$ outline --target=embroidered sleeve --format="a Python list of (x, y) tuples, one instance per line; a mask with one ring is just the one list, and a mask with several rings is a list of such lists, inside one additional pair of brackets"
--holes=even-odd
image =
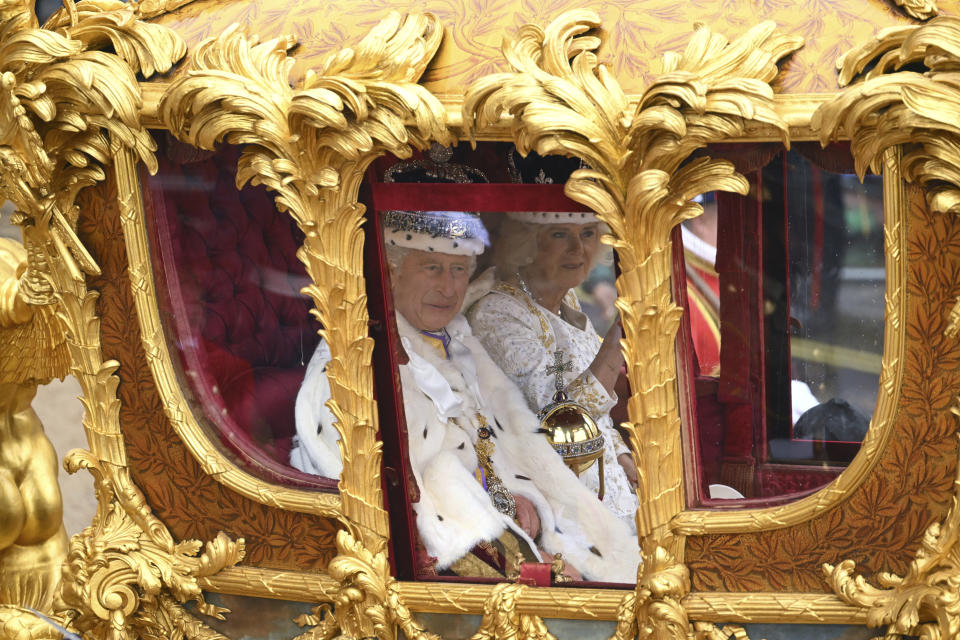
[(615, 457), (619, 457), (620, 455), (625, 453), (629, 454), (630, 451), (623, 438), (614, 426), (612, 419), (608, 419), (598, 421), (598, 426), (603, 434), (606, 441), (612, 443)]

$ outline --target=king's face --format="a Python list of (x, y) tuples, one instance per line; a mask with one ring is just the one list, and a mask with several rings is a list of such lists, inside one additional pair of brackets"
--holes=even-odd
[(418, 330), (437, 331), (444, 328), (460, 310), (470, 278), (470, 257), (466, 256), (416, 250), (411, 250), (404, 257), (398, 269), (392, 274), (391, 284), (395, 309)]

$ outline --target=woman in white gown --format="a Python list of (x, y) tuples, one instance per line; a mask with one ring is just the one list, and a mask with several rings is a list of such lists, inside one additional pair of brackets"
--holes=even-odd
[[(495, 248), (496, 285), (470, 309), (468, 316), (475, 336), (479, 338), (491, 357), (522, 390), (531, 409), (536, 412), (551, 402), (556, 389), (554, 375), (546, 370), (554, 363), (556, 351), (563, 351), (563, 360), (573, 364), (564, 381), (568, 397), (584, 406), (594, 418), (604, 437), (605, 505), (632, 526), (638, 501), (635, 491), (636, 469), (628, 448), (614, 426), (609, 413), (618, 400), (613, 389), (624, 365), (619, 344), (620, 326), (615, 322), (602, 341), (580, 307), (573, 289), (583, 282), (592, 269), (599, 246), (600, 223), (592, 213), (563, 213), (523, 212), (506, 214)], [(593, 491), (599, 490), (598, 465), (594, 464), (580, 478)]]

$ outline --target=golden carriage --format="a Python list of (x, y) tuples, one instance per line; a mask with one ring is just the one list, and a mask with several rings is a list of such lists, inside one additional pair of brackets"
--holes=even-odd
[[(0, 8), (2, 192), (15, 205), (23, 242), (3, 244), (0, 316), (3, 485), (0, 630), (10, 638), (293, 637), (578, 637), (866, 637), (879, 632), (948, 639), (959, 635), (956, 486), (957, 469), (958, 281), (958, 21), (929, 2), (758, 3), (564, 2), (306, 3), (280, 7), (263, 2), (65, 2), (44, 26), (15, 2)], [(624, 425), (639, 473), (637, 528), (643, 558), (635, 585), (553, 585), (442, 579), (421, 571), (403, 468), (403, 420), (394, 379), (387, 292), (373, 222), (387, 200), (426, 196), (382, 185), (378, 158), (422, 153), (433, 142), (455, 147), (462, 158), (500, 157), (503, 145), (583, 162), (565, 183), (524, 192), (594, 210), (611, 229), (630, 389)], [(815, 361), (817, 342), (791, 336), (791, 314), (768, 309), (768, 272), (784, 269), (790, 224), (757, 237), (769, 203), (807, 186), (819, 202), (832, 173), (872, 173), (880, 220), (880, 322), (875, 352), (837, 351), (844, 367), (873, 370), (871, 424), (861, 443), (820, 437), (795, 460), (771, 446), (793, 351)], [(720, 316), (722, 374), (714, 380), (697, 379), (679, 225), (704, 211), (695, 199), (714, 191), (726, 232), (719, 254), (734, 257)], [(30, 403), (38, 384), (70, 374), (81, 383), (89, 451), (72, 451), (63, 464), (95, 475), (98, 509), (91, 527), (65, 541), (49, 451)], [(298, 473), (285, 464), (293, 393), (319, 328), (331, 347), (330, 390), (345, 463), (339, 482)], [(815, 167), (810, 185), (788, 180), (787, 144)], [(715, 480), (734, 486), (746, 500), (711, 500), (706, 486)], [(816, 203), (812, 247), (832, 233)], [(509, 197), (493, 183), (482, 198)]]

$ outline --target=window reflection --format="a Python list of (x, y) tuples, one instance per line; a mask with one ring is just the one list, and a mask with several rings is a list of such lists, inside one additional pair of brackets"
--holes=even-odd
[(749, 174), (750, 195), (706, 194), (703, 199), (704, 216), (684, 223), (682, 238), (689, 340), (692, 352), (699, 464), (703, 497), (719, 492), (718, 484), (734, 489), (723, 497), (769, 498), (811, 491), (836, 476), (854, 456), (868, 428), (877, 393), (883, 338), (884, 278), (882, 180), (869, 175), (863, 185), (852, 175), (843, 149), (823, 152), (802, 144), (795, 151), (766, 155), (762, 167)]
[(152, 229), (151, 247), (158, 275), (165, 329), (179, 359), (178, 363), (197, 416), (205, 417), (215, 441), (219, 441), (238, 464), (259, 477), (288, 484), (334, 490), (336, 483), (291, 469), (288, 462), (294, 431), (294, 403), (296, 391), (304, 374), (304, 365), (317, 343), (317, 326), (309, 314), (310, 302), (299, 290), (309, 281), (296, 255), (302, 236), (289, 215), (276, 211), (271, 194), (261, 187), (248, 187), (238, 191), (235, 183), (238, 150), (229, 146), (213, 154), (181, 144), (169, 136), (159, 136), (159, 172), (154, 176), (144, 175), (145, 199)]

